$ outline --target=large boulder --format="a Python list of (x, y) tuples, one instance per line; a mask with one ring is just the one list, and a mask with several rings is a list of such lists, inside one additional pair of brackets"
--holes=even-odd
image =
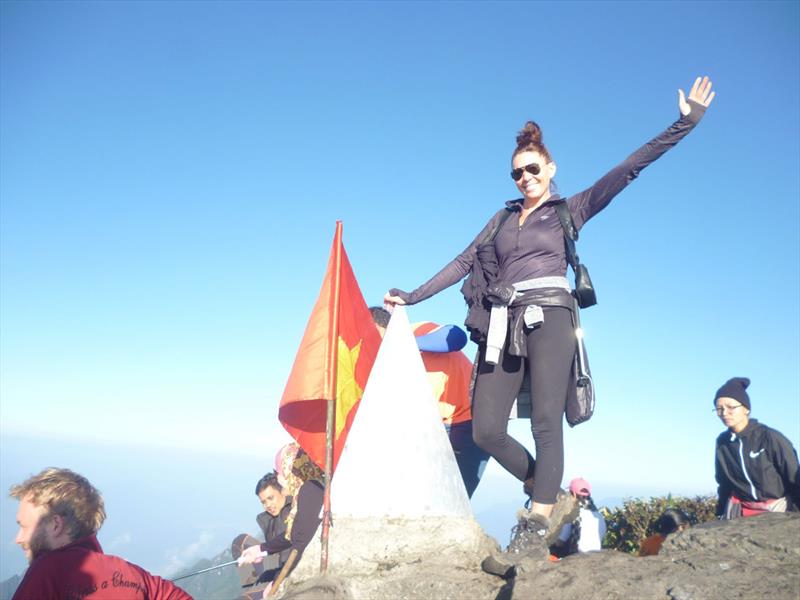
[(641, 558), (613, 551), (606, 551), (569, 557), (557, 563), (524, 562), (516, 579), (507, 586), (513, 589), (513, 598), (525, 598), (569, 600), (601, 599), (682, 600), (728, 600), (762, 598), (796, 600), (800, 597), (800, 513), (768, 514), (733, 521), (718, 521), (702, 525), (669, 537), (658, 556)]
[(318, 536), (306, 551), (298, 567), (292, 574), (287, 598), (328, 598), (340, 600), (344, 592), (351, 598), (442, 598), (459, 597), (457, 592), (468, 585), (475, 597), (494, 597), (504, 582), (480, 571), (480, 562), (487, 555), (498, 550), (496, 542), (485, 534), (475, 519), (459, 517), (426, 517), (413, 519), (395, 518), (371, 519), (337, 518), (330, 532), (327, 578), (318, 579), (320, 556)]
[[(515, 577), (507, 581), (484, 574), (478, 567), (486, 547), (454, 548), (438, 556), (432, 555), (405, 558), (401, 561), (388, 560), (370, 566), (362, 561), (357, 574), (350, 576), (335, 572), (301, 581), (292, 577), (283, 597), (292, 600), (365, 600), (389, 598), (397, 599), (554, 600), (628, 599), (645, 600), (729, 600), (763, 598), (774, 600), (797, 600), (800, 596), (800, 513), (762, 515), (733, 521), (708, 523), (669, 537), (658, 556), (642, 558), (610, 550), (568, 557), (558, 562), (521, 560)], [(372, 536), (398, 535), (398, 531), (373, 531)]]

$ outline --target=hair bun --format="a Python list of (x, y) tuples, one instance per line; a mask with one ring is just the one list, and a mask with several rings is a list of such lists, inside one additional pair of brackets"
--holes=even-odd
[(533, 121), (527, 121), (523, 128), (518, 134), (516, 138), (517, 146), (521, 147), (530, 145), (541, 146), (543, 142), (541, 129), (537, 123)]

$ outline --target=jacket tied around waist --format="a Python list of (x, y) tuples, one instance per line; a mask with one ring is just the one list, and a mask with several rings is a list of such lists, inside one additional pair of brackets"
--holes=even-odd
[(497, 284), (490, 286), (487, 291), (487, 298), (492, 304), (486, 343), (485, 359), (488, 364), (497, 365), (508, 335), (508, 345), (506, 352), (512, 356), (527, 357), (527, 345), (524, 332), (524, 326), (532, 328), (544, 321), (543, 306), (554, 306), (574, 310), (574, 301), (567, 277), (552, 276), (530, 279), (509, 285)]

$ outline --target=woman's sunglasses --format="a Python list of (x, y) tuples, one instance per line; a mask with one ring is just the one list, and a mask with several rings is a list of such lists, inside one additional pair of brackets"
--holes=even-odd
[(535, 176), (541, 172), (541, 168), (539, 164), (535, 163), (531, 163), (523, 167), (513, 169), (510, 174), (513, 180), (517, 181), (521, 180), (525, 171)]

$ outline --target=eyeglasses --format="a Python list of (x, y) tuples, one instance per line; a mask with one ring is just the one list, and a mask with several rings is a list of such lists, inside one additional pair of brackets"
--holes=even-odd
[(722, 416), (726, 412), (731, 413), (744, 405), (740, 404), (734, 406), (724, 406), (717, 408), (712, 409), (712, 412), (716, 413), (718, 416)]
[(523, 167), (513, 169), (510, 174), (513, 180), (517, 181), (521, 180), (525, 171), (535, 176), (541, 172), (541, 168), (539, 164), (535, 163), (531, 163)]

